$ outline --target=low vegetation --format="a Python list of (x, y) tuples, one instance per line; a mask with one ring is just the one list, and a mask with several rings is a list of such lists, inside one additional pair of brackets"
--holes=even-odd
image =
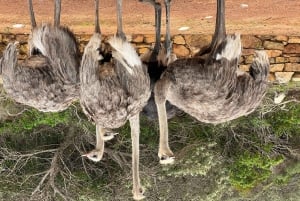
[[(276, 187), (284, 189), (287, 195), (296, 200), (300, 198), (295, 189), (300, 190), (300, 167), (299, 163), (300, 131), (300, 87), (296, 84), (284, 86), (273, 86), (264, 100), (262, 106), (252, 114), (227, 123), (215, 126), (201, 123), (185, 114), (169, 121), (170, 138), (170, 145), (176, 156), (176, 163), (171, 166), (159, 166), (157, 157), (158, 135), (158, 123), (141, 117), (141, 177), (143, 185), (146, 189), (147, 200), (227, 200), (232, 199), (261, 200), (266, 197), (276, 194)], [(103, 160), (98, 163), (94, 163), (81, 157), (81, 154), (93, 148), (95, 141), (95, 127), (92, 122), (87, 119), (81, 110), (79, 104), (75, 104), (65, 111), (58, 113), (41, 113), (36, 110), (14, 103), (1, 93), (0, 106), (0, 200), (131, 200), (131, 146), (129, 125), (127, 124), (118, 130), (120, 134), (113, 140), (107, 143), (107, 148)], [(275, 104), (273, 100), (275, 92), (287, 94), (282, 103)]]

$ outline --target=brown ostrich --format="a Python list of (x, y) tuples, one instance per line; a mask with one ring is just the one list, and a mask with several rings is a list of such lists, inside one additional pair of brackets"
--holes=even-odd
[[(173, 153), (169, 147), (168, 138), (168, 125), (165, 106), (166, 100), (180, 109), (194, 117), (201, 122), (217, 124), (235, 119), (241, 116), (247, 115), (255, 110), (264, 96), (267, 86), (267, 77), (269, 70), (269, 63), (267, 55), (264, 51), (257, 51), (256, 56), (250, 68), (250, 74), (238, 70), (238, 65), (241, 52), (241, 46), (240, 35), (236, 34), (226, 36), (225, 25), (225, 0), (217, 0), (217, 14), (215, 32), (209, 50), (209, 54), (205, 60), (198, 57), (193, 58), (179, 59), (169, 65), (167, 69), (163, 74), (160, 80), (156, 83), (154, 91), (159, 118), (160, 134), (159, 150), (158, 155), (162, 163), (171, 163), (174, 159)], [(167, 4), (170, 1), (166, 0)]]
[(67, 108), (75, 99), (79, 99), (79, 77), (80, 55), (75, 36), (67, 27), (60, 26), (60, 22), (61, 0), (55, 0), (55, 13), (54, 26), (49, 24), (40, 26), (36, 25), (32, 4), (32, 0), (28, 0), (32, 28), (32, 32), (28, 41), (29, 47), (29, 58), (22, 62), (18, 63), (17, 56), (17, 44), (10, 43), (4, 52), (0, 67), (3, 78), (3, 86), (9, 96), (18, 102), (35, 108), (44, 112), (54, 112), (61, 111)]
[[(151, 84), (151, 96), (147, 104), (143, 109), (143, 113), (148, 119), (153, 120), (158, 118), (157, 110), (154, 99), (154, 85), (157, 80), (159, 80), (161, 75), (167, 67), (168, 63), (175, 61), (177, 59), (175, 54), (166, 55), (166, 51), (167, 52), (171, 53), (172, 46), (170, 32), (169, 33), (170, 26), (167, 21), (167, 29), (165, 37), (165, 41), (164, 45), (161, 45), (161, 3), (157, 2), (154, 0), (138, 0), (141, 2), (149, 3), (154, 7), (155, 13), (155, 44), (152, 50), (149, 51), (141, 56), (141, 59), (146, 66), (147, 66)], [(181, 111), (173, 105), (171, 105), (167, 100), (166, 105), (167, 116), (169, 120)], [(166, 10), (170, 8), (166, 3)], [(167, 16), (165, 20), (169, 20), (169, 16)], [(170, 12), (166, 12), (167, 15)]]
[(83, 155), (96, 162), (101, 160), (104, 152), (104, 142), (111, 136), (104, 136), (111, 133), (110, 129), (121, 127), (129, 120), (131, 129), (132, 147), (132, 162), (133, 184), (133, 195), (135, 200), (139, 200), (144, 198), (139, 176), (139, 132), (140, 134), (139, 114), (149, 98), (150, 94), (150, 80), (146, 68), (141, 61), (134, 49), (126, 39), (125, 35), (122, 30), (122, 18), (121, 14), (122, 0), (117, 0), (117, 12), (118, 20), (117, 34), (108, 41), (112, 49), (112, 61), (101, 61), (103, 58), (99, 51), (101, 43), (101, 38), (100, 27), (98, 17), (98, 0), (95, 0), (96, 17), (95, 32), (85, 48), (80, 71), (80, 78), (81, 84), (80, 99), (81, 105), (86, 115), (96, 123), (96, 134), (97, 140), (95, 149), (85, 155)]

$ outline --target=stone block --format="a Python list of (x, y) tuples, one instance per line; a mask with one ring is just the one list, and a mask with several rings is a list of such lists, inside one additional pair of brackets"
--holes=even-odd
[(243, 48), (248, 48), (257, 49), (262, 47), (262, 41), (258, 38), (252, 35), (242, 35), (241, 38)]
[(189, 56), (190, 52), (188, 48), (183, 45), (181, 45), (173, 44), (173, 53), (177, 54), (176, 55), (176, 56), (181, 57), (185, 57)]
[(3, 42), (7, 44), (10, 42), (14, 42), (16, 40), (16, 36), (13, 34), (2, 34), (2, 42)]
[(253, 60), (254, 60), (254, 56), (252, 55), (248, 55), (250, 56), (246, 56), (244, 57), (245, 59), (244, 63), (247, 64), (252, 64)]
[(17, 40), (20, 44), (24, 44), (28, 42), (28, 35), (22, 34), (17, 34), (16, 37), (16, 42)]
[(285, 66), (284, 71), (289, 72), (300, 72), (300, 64), (298, 63), (286, 63)]
[(270, 65), (270, 72), (282, 72), (284, 68), (284, 64), (274, 64)]
[(21, 44), (19, 50), (20, 54), (27, 54), (28, 52), (28, 44), (23, 44), (22, 46)]
[(242, 49), (242, 55), (246, 55), (244, 56), (249, 55), (254, 55), (255, 51), (255, 49)]
[(144, 54), (149, 51), (149, 48), (145, 47), (141, 48), (139, 48), (137, 52), (138, 52), (139, 56), (140, 55)]
[(287, 57), (276, 57), (275, 59), (275, 63), (285, 63), (289, 62), (289, 58)]
[(132, 42), (137, 43), (142, 43), (144, 40), (144, 36), (141, 34), (136, 34), (132, 36)]
[(249, 72), (250, 66), (251, 65), (241, 65), (240, 64), (239, 69), (246, 72)]
[(155, 35), (144, 35), (144, 42), (147, 43), (154, 43), (155, 41)]
[(300, 44), (299, 44), (293, 43), (295, 44), (290, 44), (286, 45), (283, 52), (285, 53), (292, 54), (299, 54), (300, 52)]
[(190, 34), (192, 35), (185, 35), (185, 40), (187, 45), (193, 47), (197, 47), (201, 49), (202, 48), (206, 46), (210, 45), (210, 43), (212, 39), (212, 35), (196, 35)]
[(269, 73), (268, 77), (268, 81), (273, 82), (277, 79), (276, 78), (274, 74), (275, 73)]
[(269, 58), (272, 57), (278, 57), (282, 55), (282, 51), (278, 50), (266, 50), (266, 52)]
[(283, 84), (284, 83), (289, 83), (287, 82), (291, 81), (292, 75), (293, 77), (294, 72), (275, 72), (276, 81), (278, 81), (278, 82)]
[(274, 57), (270, 58), (269, 59), (269, 63), (271, 64), (275, 64), (276, 62)]
[(288, 36), (283, 35), (279, 35), (275, 37), (274, 40), (283, 42), (287, 42), (288, 40)]
[(264, 41), (263, 46), (265, 49), (274, 50), (284, 50), (284, 44), (280, 42), (268, 41)]
[(186, 44), (184, 37), (181, 35), (177, 35), (173, 37), (173, 42), (174, 44), (178, 44), (182, 45)]
[(300, 73), (295, 73), (292, 78), (292, 81), (295, 82), (300, 82)]
[(289, 57), (289, 62), (294, 63), (300, 63), (300, 57)]
[(298, 36), (290, 36), (288, 42), (289, 43), (295, 43), (299, 44), (300, 42), (300, 37)]

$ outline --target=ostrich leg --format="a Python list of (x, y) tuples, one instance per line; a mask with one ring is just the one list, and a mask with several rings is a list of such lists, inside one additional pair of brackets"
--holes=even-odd
[(132, 164), (133, 184), (133, 196), (135, 200), (140, 200), (144, 198), (145, 197), (143, 194), (143, 189), (140, 183), (139, 170), (139, 139), (140, 131), (139, 114), (136, 115), (129, 119), (131, 129), (132, 149)]
[(122, 20), (122, 0), (117, 0), (117, 36), (123, 39), (124, 40), (126, 40), (126, 37), (123, 31)]
[(31, 23), (32, 29), (36, 27), (37, 26), (36, 23), (35, 17), (34, 13), (33, 8), (32, 0), (28, 0), (29, 10)]
[(61, 6), (61, 0), (55, 0), (54, 16), (54, 26), (58, 27), (59, 25), (60, 27), (60, 22)]
[(155, 94), (155, 101), (157, 108), (158, 115), (159, 121), (160, 136), (159, 145), (158, 157), (160, 158), (160, 163), (163, 164), (171, 164), (173, 163), (175, 158), (173, 153), (170, 149), (169, 147), (168, 134), (168, 125), (166, 109), (166, 96), (169, 86), (170, 81), (167, 79), (162, 79), (158, 80), (155, 86), (154, 92)]
[(150, 57), (150, 61), (154, 62), (157, 61), (157, 57), (160, 49), (161, 37), (161, 4), (159, 2), (155, 2), (155, 0), (139, 0), (140, 2), (144, 2), (149, 3), (154, 6), (155, 12), (155, 34), (156, 32), (155, 39), (155, 43), (154, 48)]
[(105, 139), (104, 141), (104, 136), (106, 132), (106, 130), (102, 127), (98, 125), (96, 125), (96, 148), (90, 152), (81, 156), (86, 157), (87, 157), (91, 160), (95, 162), (97, 162), (101, 160), (103, 156), (104, 150), (104, 145)]

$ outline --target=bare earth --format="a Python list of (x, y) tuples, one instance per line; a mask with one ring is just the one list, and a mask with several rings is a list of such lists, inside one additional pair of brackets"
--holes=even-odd
[[(300, 35), (300, 0), (226, 0), (226, 25), (228, 33), (237, 32), (244, 34), (269, 34), (292, 35)], [(215, 22), (216, 0), (173, 0), (171, 7), (171, 20), (172, 34), (192, 34), (213, 33), (214, 24)], [(141, 3), (137, 0), (123, 0), (123, 15), (124, 27), (126, 34), (154, 34), (154, 8), (148, 4)], [(78, 34), (83, 33), (92, 33), (94, 20), (94, 0), (62, 0), (62, 24), (70, 26), (73, 31)], [(0, 0), (0, 32), (25, 33), (29, 33), (30, 29), (27, 0)], [(103, 34), (113, 34), (116, 30), (116, 0), (100, 0), (100, 8), (101, 28)], [(53, 0), (33, 0), (37, 20), (39, 23), (52, 22), (53, 12)], [(25, 24), (24, 28), (13, 28), (13, 24)], [(183, 26), (187, 26), (191, 28), (186, 31), (179, 31), (178, 29)], [(164, 33), (165, 16), (163, 7), (163, 31)], [(240, 4), (247, 4), (248, 8), (243, 8)]]

